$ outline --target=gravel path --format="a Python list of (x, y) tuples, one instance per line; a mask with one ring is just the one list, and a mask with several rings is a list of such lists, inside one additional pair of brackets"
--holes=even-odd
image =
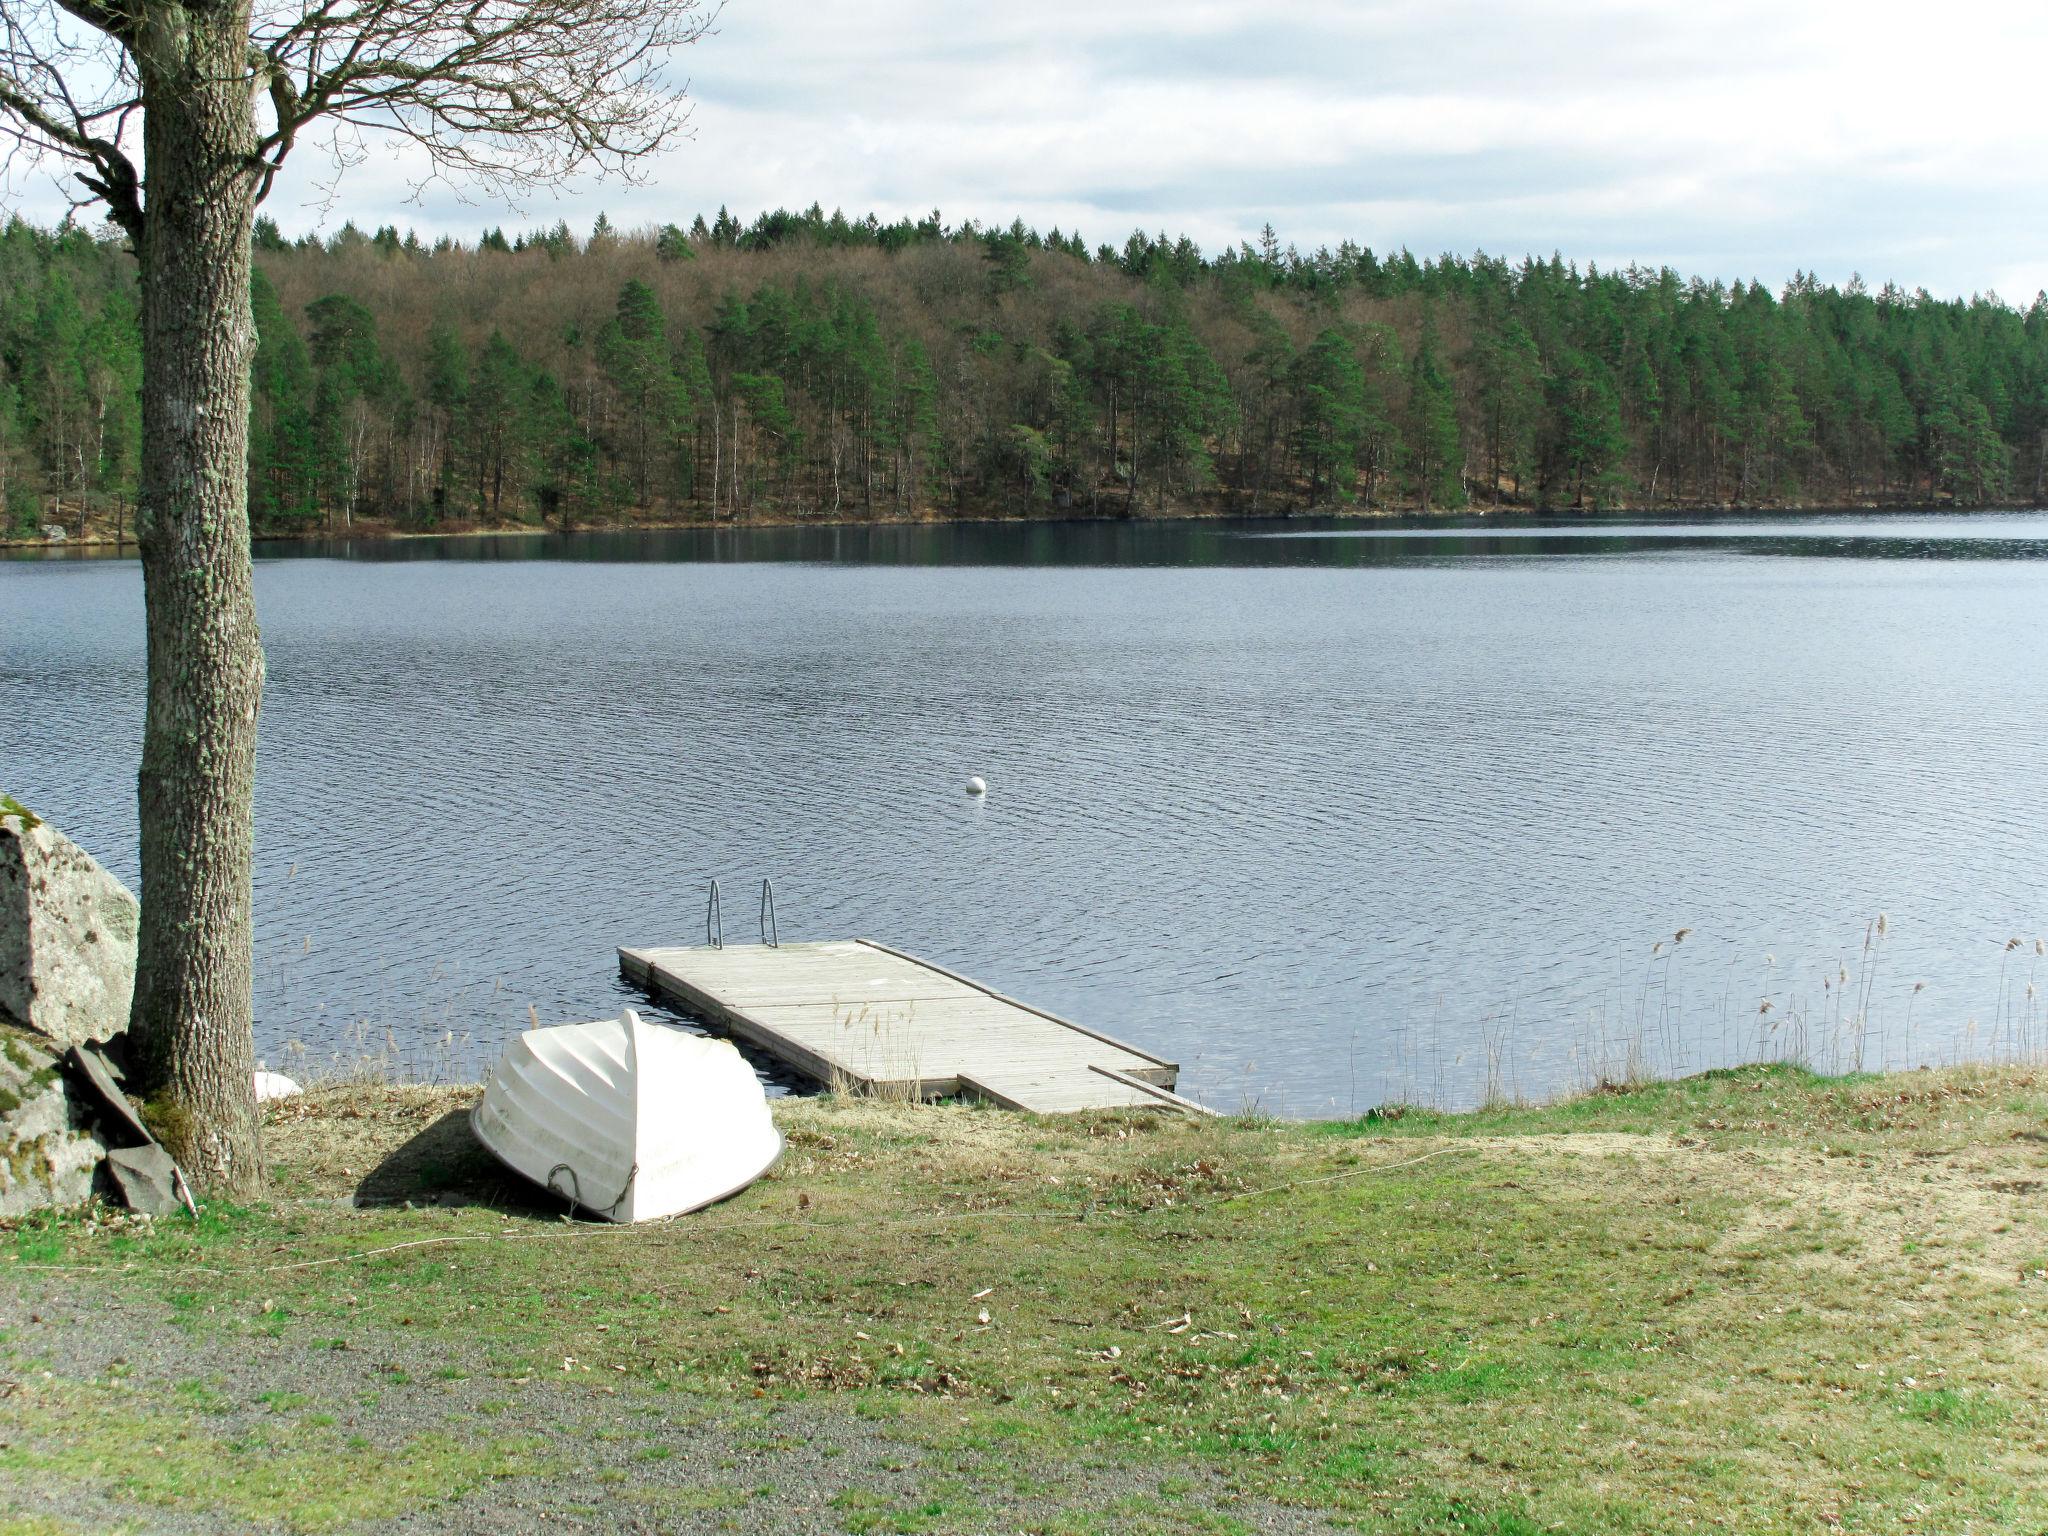
[[(555, 1464), (545, 1475), (494, 1478), (452, 1500), (342, 1530), (506, 1536), (545, 1532), (834, 1533), (903, 1530), (943, 1532), (1255, 1532), (1305, 1536), (1337, 1529), (1309, 1513), (1237, 1500), (1212, 1471), (1183, 1467), (1163, 1494), (1160, 1471), (1111, 1463), (1057, 1464), (973, 1454), (944, 1460), (828, 1399), (739, 1402), (602, 1384), (587, 1375), (513, 1381), (481, 1373), (446, 1379), (471, 1364), (404, 1336), (341, 1352), (296, 1339), (249, 1341), (232, 1352), (163, 1319), (163, 1308), (17, 1273), (0, 1285), (0, 1438), (29, 1455), (55, 1448), (36, 1428), (35, 1397), (45, 1384), (125, 1381), (144, 1403), (181, 1391), (205, 1393), (204, 1433), (232, 1444), (276, 1429), (279, 1415), (265, 1394), (294, 1393), (293, 1412), (331, 1415), (333, 1434), (396, 1451), (425, 1434), (473, 1437), (478, 1444), (536, 1439)], [(204, 1536), (252, 1529), (243, 1517), (130, 1503), (104, 1482), (7, 1466), (0, 1456), (0, 1509), (63, 1530)]]

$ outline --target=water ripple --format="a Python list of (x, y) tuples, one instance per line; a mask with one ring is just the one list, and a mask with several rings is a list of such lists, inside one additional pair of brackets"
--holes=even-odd
[[(270, 560), (257, 577), (270, 664), (258, 802), (259, 1043), (264, 1052), (378, 1050), (472, 1069), (534, 1014), (549, 1022), (616, 1009), (615, 944), (693, 940), (708, 877), (725, 882), (728, 935), (751, 938), (755, 881), (775, 876), (786, 937), (877, 936), (1180, 1059), (1193, 1092), (1297, 1113), (1348, 1112), (1384, 1098), (1551, 1092), (1643, 1053), (1661, 1068), (1702, 1067), (1759, 1050), (1902, 1064), (2048, 1041), (2048, 1016), (2025, 993), (2048, 908), (2037, 818), (2048, 781), (2047, 664), (2035, 639), (2048, 565), (1984, 553), (2041, 544), (2048, 518), (1967, 524), (1728, 527), (1605, 537), (1599, 558), (1500, 559), (1502, 532), (1382, 531), (1372, 560), (1321, 562), (1312, 541), (1257, 540), (1209, 529), (1119, 536), (1128, 564), (1023, 565), (971, 563), (972, 537), (951, 536), (941, 566), (879, 564), (871, 541), (848, 564), (730, 563), (750, 546), (728, 538), (713, 562), (600, 559), (589, 545), (556, 561)], [(141, 680), (139, 579), (126, 563), (0, 563), (0, 779), (132, 877)], [(1862, 946), (1876, 912), (1889, 914), (1873, 967)], [(1301, 554), (1201, 564), (1286, 544)], [(969, 772), (989, 779), (985, 803), (959, 792)], [(779, 533), (758, 547), (804, 553)]]

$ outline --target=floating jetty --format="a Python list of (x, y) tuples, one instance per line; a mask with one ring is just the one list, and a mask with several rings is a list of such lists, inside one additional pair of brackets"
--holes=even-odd
[(1174, 1092), (1178, 1065), (1014, 999), (937, 965), (867, 939), (845, 941), (618, 950), (623, 977), (681, 1012), (701, 1018), (813, 1081), (842, 1091), (909, 1098), (974, 1095), (1000, 1106), (1042, 1113), (1139, 1106), (1213, 1113)]

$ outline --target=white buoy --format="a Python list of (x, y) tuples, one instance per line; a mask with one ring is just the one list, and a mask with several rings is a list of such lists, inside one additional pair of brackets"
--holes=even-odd
[(965, 787), (967, 795), (978, 797), (986, 794), (986, 786), (984, 780), (978, 776), (973, 776), (967, 782)]

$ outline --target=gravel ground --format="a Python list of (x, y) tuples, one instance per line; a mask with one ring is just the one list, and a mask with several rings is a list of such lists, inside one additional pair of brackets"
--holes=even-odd
[[(796, 1536), (869, 1530), (1321, 1533), (1337, 1529), (1310, 1513), (1240, 1501), (1211, 1473), (1189, 1468), (1163, 1493), (1157, 1469), (970, 1456), (935, 1464), (932, 1453), (828, 1400), (742, 1402), (545, 1376), (521, 1382), (481, 1374), (442, 1380), (468, 1363), (404, 1337), (383, 1339), (376, 1350), (337, 1351), (288, 1337), (227, 1354), (164, 1320), (161, 1307), (14, 1274), (0, 1293), (0, 1395), (13, 1396), (11, 1442), (27, 1452), (54, 1448), (35, 1429), (34, 1397), (45, 1383), (121, 1381), (144, 1400), (198, 1382), (209, 1395), (205, 1432), (230, 1443), (278, 1423), (265, 1394), (299, 1394), (298, 1411), (331, 1414), (336, 1433), (395, 1450), (423, 1434), (473, 1435), (484, 1441), (538, 1439), (558, 1463), (546, 1476), (495, 1478), (449, 1502), (340, 1529), (501, 1536), (541, 1532), (774, 1532)], [(0, 1467), (0, 1528), (133, 1532), (204, 1536), (252, 1529), (241, 1517), (139, 1505), (90, 1480)]]

